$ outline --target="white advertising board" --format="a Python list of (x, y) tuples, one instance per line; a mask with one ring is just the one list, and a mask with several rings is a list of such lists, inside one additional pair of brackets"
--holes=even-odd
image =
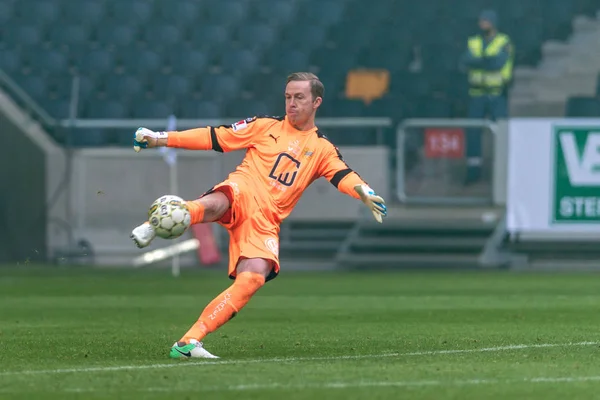
[(600, 119), (512, 119), (509, 124), (508, 180), (507, 197), (507, 228), (510, 233), (554, 233), (567, 237), (573, 234), (600, 233)]

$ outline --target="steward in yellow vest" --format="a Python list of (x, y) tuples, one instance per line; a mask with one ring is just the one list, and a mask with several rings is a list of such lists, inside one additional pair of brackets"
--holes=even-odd
[(503, 33), (497, 32), (495, 25), (497, 19), (494, 11), (484, 11), (480, 18), (480, 26), (482, 33), (468, 38), (468, 50), (462, 61), (468, 70), (469, 94), (475, 96), (490, 95), (494, 96), (503, 94), (505, 88), (512, 80), (514, 53), (513, 47), (509, 36)]

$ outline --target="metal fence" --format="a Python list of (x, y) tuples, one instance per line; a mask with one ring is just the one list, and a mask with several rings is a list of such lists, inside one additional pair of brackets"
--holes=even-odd
[(497, 131), (496, 125), (490, 121), (458, 119), (451, 120), (407, 119), (397, 127), (396, 191), (398, 199), (403, 203), (456, 204), (491, 204), (494, 200), (494, 144)]

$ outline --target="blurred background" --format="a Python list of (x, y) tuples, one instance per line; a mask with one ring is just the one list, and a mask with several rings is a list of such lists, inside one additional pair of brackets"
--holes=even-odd
[[(324, 103), (318, 112), (317, 124), (341, 150), (350, 165), (387, 199), (391, 213), (383, 225), (375, 224), (359, 202), (341, 195), (325, 180), (313, 183), (281, 230), (281, 258), (284, 268), (457, 269), (500, 268), (594, 268), (600, 259), (600, 194), (598, 133), (600, 129), (600, 3), (596, 0), (395, 0), (55, 0), (0, 0), (0, 233), (0, 262), (132, 267), (142, 252), (129, 241), (130, 230), (144, 220), (150, 202), (167, 192), (194, 199), (233, 170), (244, 154), (132, 152), (132, 134), (138, 126), (161, 130), (230, 123), (256, 115), (283, 115), (285, 76), (294, 71), (311, 71), (325, 84)], [(227, 262), (227, 234), (216, 225), (171, 242), (156, 240), (150, 250), (197, 238), (202, 247), (152, 264), (167, 267), (221, 268)]]

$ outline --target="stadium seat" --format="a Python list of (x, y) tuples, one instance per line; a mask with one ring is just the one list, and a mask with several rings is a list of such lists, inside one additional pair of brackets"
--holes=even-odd
[(282, 33), (283, 37), (277, 48), (291, 48), (300, 51), (309, 52), (321, 47), (326, 40), (327, 31), (324, 27), (316, 25), (309, 25), (300, 33), (299, 31), (291, 30), (284, 30)]
[(259, 99), (234, 99), (229, 102), (225, 108), (225, 117), (238, 119), (247, 118), (253, 116), (257, 116), (270, 115), (272, 111), (267, 103)]
[(272, 26), (286, 26), (291, 21), (294, 16), (295, 8), (295, 4), (291, 1), (269, 0), (262, 0), (256, 7), (257, 18), (263, 22), (270, 24)]
[(143, 92), (143, 83), (134, 75), (123, 75), (109, 74), (103, 78), (105, 89), (108, 97), (112, 99), (135, 98)]
[(82, 115), (86, 118), (127, 118), (129, 113), (127, 108), (123, 104), (123, 103), (117, 100), (92, 100), (85, 103), (85, 108)]
[(235, 25), (246, 19), (246, 17), (248, 2), (243, 0), (230, 0), (228, 1), (209, 1), (204, 4), (207, 19), (210, 21), (227, 27)]
[(228, 29), (224, 26), (215, 24), (211, 21), (206, 24), (202, 24), (198, 26), (192, 26), (190, 34), (192, 46), (195, 48), (204, 49), (211, 48), (218, 49), (222, 49), (226, 46), (230, 39), (230, 35)]
[(176, 99), (180, 97), (185, 98), (188, 93), (192, 90), (192, 85), (189, 79), (183, 76), (177, 75), (169, 75), (171, 76), (153, 80), (150, 86), (154, 97), (167, 100)]
[(102, 129), (67, 129), (67, 145), (80, 148), (83, 147), (95, 147), (105, 145), (107, 145), (109, 141), (108, 136), (108, 132)]
[(600, 117), (600, 100), (594, 97), (570, 97), (567, 102), (566, 107), (565, 113), (567, 117)]
[(174, 112), (174, 108), (166, 102), (161, 100), (136, 100), (133, 104), (133, 118), (152, 118), (154, 119), (159, 118), (166, 118)]
[(126, 73), (131, 74), (141, 74), (156, 73), (162, 68), (163, 62), (163, 57), (156, 52), (149, 50), (134, 50), (132, 49), (124, 54), (120, 54), (119, 58), (123, 65)]
[(38, 102), (46, 96), (47, 89), (45, 80), (41, 76), (31, 75), (16, 75), (15, 77), (18, 85), (31, 97)]
[(95, 36), (97, 41), (104, 47), (112, 48), (117, 47), (126, 48), (134, 44), (136, 39), (136, 29), (130, 26), (120, 25), (116, 26), (108, 24), (102, 24), (96, 28)]
[(42, 39), (40, 30), (37, 26), (33, 25), (7, 24), (5, 28), (5, 40), (13, 46), (35, 46), (41, 43)]
[(83, 47), (88, 45), (91, 37), (91, 30), (90, 26), (76, 24), (78, 25), (70, 25), (62, 26), (61, 29), (54, 29), (51, 31), (50, 38), (54, 47), (67, 49), (71, 46), (78, 46)]
[(172, 70), (172, 73), (188, 76), (195, 76), (200, 75), (205, 72), (206, 68), (208, 67), (209, 59), (206, 53), (198, 50), (187, 50), (181, 51), (181, 49), (172, 49), (168, 55), (168, 60)]
[(182, 118), (191, 118), (204, 119), (219, 118), (223, 117), (221, 110), (221, 108), (217, 102), (211, 101), (199, 101), (201, 102), (186, 100), (181, 100), (180, 103), (181, 103), (180, 110)]
[(103, 1), (83, 0), (76, 1), (69, 1), (64, 3), (63, 12), (64, 17), (69, 21), (89, 25), (95, 25), (101, 22), (106, 12), (105, 8), (105, 4)]
[(230, 50), (223, 55), (222, 62), (222, 66), (225, 71), (229, 73), (246, 74), (255, 72), (259, 66), (258, 55), (254, 52), (247, 49), (242, 49), (240, 50)]
[(5, 50), (0, 50), (0, 69), (9, 74), (10, 75), (14, 75), (19, 69), (21, 65), (20, 52), (15, 50), (7, 49), (3, 49)]
[(14, 2), (4, 1), (0, 3), (0, 24), (4, 24), (3, 25), (9, 21), (13, 18), (13, 8)]
[(129, 25), (138, 25), (136, 26), (144, 25), (151, 17), (153, 12), (151, 2), (143, 0), (126, 0), (121, 1), (109, 2), (112, 7), (109, 12), (110, 18), (115, 20), (121, 23), (125, 23)]
[(41, 104), (50, 115), (55, 118), (60, 119), (65, 119), (69, 117), (70, 105), (70, 101), (66, 100), (45, 99), (45, 101)]
[(193, 25), (198, 21), (199, 15), (199, 2), (191, 1), (179, 0), (174, 2), (164, 1), (160, 1), (155, 4), (156, 8), (155, 9), (153, 19), (159, 23), (165, 23), (179, 25)]
[(162, 24), (158, 30), (154, 25), (150, 24), (144, 28), (142, 36), (143, 39), (153, 50), (161, 47), (166, 48), (171, 48), (182, 41), (182, 34), (179, 27), (176, 25), (166, 25)]
[(367, 70), (353, 70), (348, 72), (346, 82), (346, 98), (357, 100), (361, 100), (367, 104), (368, 104), (374, 100), (382, 97), (388, 92), (390, 81), (390, 75), (388, 70)]
[(218, 101), (230, 99), (238, 95), (240, 86), (239, 80), (233, 76), (225, 74), (216, 74), (205, 77), (207, 78), (202, 81), (202, 94), (204, 98)]
[[(41, 26), (47, 25), (56, 22), (60, 14), (59, 7), (60, 5), (56, 2), (43, 0), (33, 1), (21, 0), (15, 3), (15, 10), (16, 15), (20, 20), (25, 21), (30, 24)], [(31, 11), (35, 9), (35, 13)]]
[(258, 52), (264, 51), (273, 45), (276, 38), (276, 33), (274, 28), (266, 24), (241, 24), (237, 30), (236, 38), (241, 48), (248, 49)]
[(114, 58), (112, 53), (105, 50), (93, 50), (78, 60), (77, 69), (84, 75), (89, 76), (90, 74), (99, 75), (105, 74), (113, 70), (115, 63)]
[(303, 2), (299, 3), (298, 15), (297, 20), (302, 21), (308, 21), (318, 26), (327, 27), (340, 23), (344, 10), (344, 1), (328, 0), (320, 0), (322, 1), (308, 2)]
[(309, 64), (309, 58), (306, 52), (293, 49), (274, 49), (266, 55), (263, 61), (265, 67), (272, 71), (285, 74), (288, 74), (292, 72), (308, 70)]

